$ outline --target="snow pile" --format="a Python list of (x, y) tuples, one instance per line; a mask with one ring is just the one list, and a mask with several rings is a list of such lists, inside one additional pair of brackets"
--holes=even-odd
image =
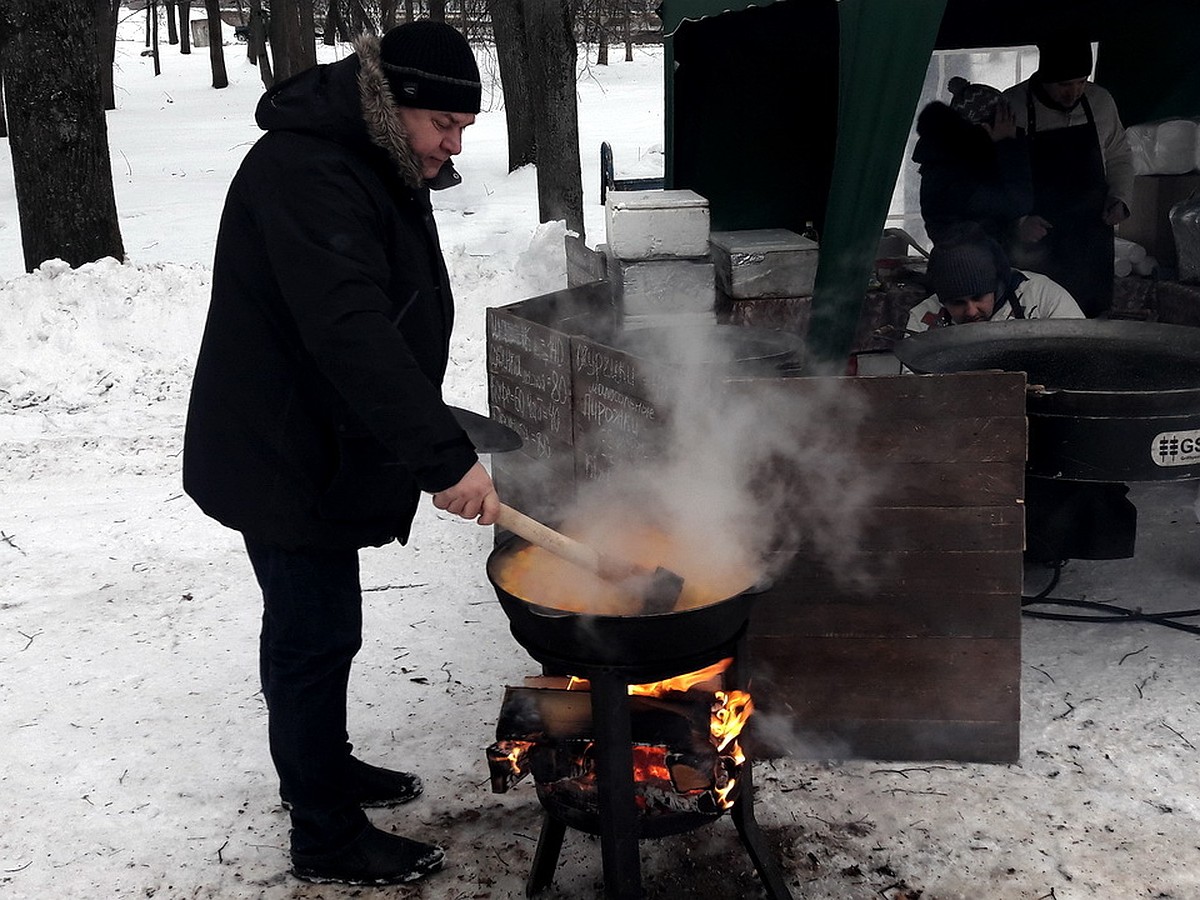
[(62, 260), (47, 261), (33, 273), (0, 283), (0, 305), (7, 313), (0, 320), (0, 411), (10, 412), (31, 407), (76, 412), (93, 406), (103, 398), (157, 403), (176, 396), (188, 385), (203, 324), (210, 277), (207, 269), (172, 264), (132, 265), (109, 258), (71, 270)]

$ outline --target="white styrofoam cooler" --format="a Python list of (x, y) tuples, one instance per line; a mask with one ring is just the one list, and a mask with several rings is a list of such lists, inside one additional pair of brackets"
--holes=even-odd
[(618, 258), (608, 248), (607, 273), (615, 295), (627, 315), (675, 312), (710, 312), (714, 309), (716, 298), (714, 264), (706, 257), (627, 260)]
[(758, 229), (751, 230), (711, 232), (710, 238), (712, 255), (716, 269), (717, 284), (726, 295), (738, 299), (765, 297), (798, 297), (812, 295), (818, 261), (818, 243), (786, 229)]
[(691, 190), (647, 190), (637, 191), (608, 192), (605, 207), (607, 245), (613, 255), (622, 260), (639, 260), (672, 257), (700, 257), (709, 254), (710, 213), (708, 200)]

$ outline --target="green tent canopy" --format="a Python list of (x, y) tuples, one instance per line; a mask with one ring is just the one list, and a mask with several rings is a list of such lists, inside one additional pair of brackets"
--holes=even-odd
[(1096, 80), (1111, 91), (1127, 125), (1179, 116), (1200, 116), (1200, 71), (1194, 46), (1200, 30), (1200, 4), (1192, 0), (745, 0), (736, 6), (722, 0), (664, 0), (659, 8), (665, 35), (666, 186), (693, 189), (708, 199), (714, 230), (784, 227), (800, 233), (809, 220), (818, 224), (822, 238), (809, 341), (814, 356), (838, 366), (847, 357), (925, 74), (934, 50), (1033, 45), (1043, 35), (1071, 28), (1100, 43)]

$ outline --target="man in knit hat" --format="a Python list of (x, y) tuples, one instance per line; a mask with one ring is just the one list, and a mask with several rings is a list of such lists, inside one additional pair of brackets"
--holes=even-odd
[(367, 764), (350, 754), (346, 706), (350, 665), (363, 640), (358, 550), (407, 539), (421, 491), (441, 510), (490, 526), (498, 513), (499, 497), (469, 438), (440, 396), (447, 363), (454, 304), (432, 212), (430, 191), (460, 183), (451, 159), (462, 150), (462, 134), (480, 110), (481, 80), (471, 48), (458, 32), (444, 23), (418, 22), (398, 26), (380, 39), (363, 35), (350, 57), (300, 73), (266, 92), (255, 115), (266, 134), (249, 150), (229, 189), (217, 239), (211, 301), (190, 398), (183, 459), (183, 486), (205, 513), (241, 533), (263, 597), (260, 674), (281, 801), (290, 812), (292, 872), (303, 880), (369, 884), (406, 883), (441, 868), (444, 853), (436, 846), (374, 828), (361, 807), (399, 805), (422, 793), (418, 776)]
[(909, 314), (907, 328), (909, 332), (923, 332), (931, 328), (971, 323), (1002, 321), (1014, 319), (1083, 318), (1083, 312), (1065, 289), (1044, 274), (1012, 269), (1000, 245), (976, 225), (966, 224), (951, 230), (943, 240), (931, 249), (926, 275), (935, 293), (914, 307)]
[(1071, 35), (1051, 37), (1039, 43), (1039, 67), (1032, 76), (1003, 93), (1028, 138), (1034, 193), (1033, 211), (1021, 229), (1027, 236), (1041, 232), (1041, 239), (1013, 248), (1016, 264), (1048, 274), (1069, 290), (1089, 316), (1105, 315), (1113, 301), (1113, 228), (1130, 215), (1134, 175), (1132, 155), (1115, 103), (1108, 91), (1088, 80), (1093, 66), (1092, 47), (1085, 36)]

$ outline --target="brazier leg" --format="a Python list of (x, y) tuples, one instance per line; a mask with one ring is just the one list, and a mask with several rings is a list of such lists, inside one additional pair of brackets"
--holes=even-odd
[(565, 833), (566, 825), (546, 812), (543, 816), (543, 822), (531, 870), (526, 885), (526, 897), (532, 897), (549, 887), (553, 879)]
[(752, 769), (751, 760), (746, 760), (739, 775), (742, 782), (731, 816), (739, 834), (771, 900), (792, 900), (792, 896), (776, 860), (767, 850), (761, 831), (754, 815)]
[(623, 679), (606, 674), (592, 674), (590, 678), (593, 719), (602, 858), (606, 896), (620, 900), (637, 900), (643, 896), (642, 890), (633, 771), (633, 760), (628, 685)]

